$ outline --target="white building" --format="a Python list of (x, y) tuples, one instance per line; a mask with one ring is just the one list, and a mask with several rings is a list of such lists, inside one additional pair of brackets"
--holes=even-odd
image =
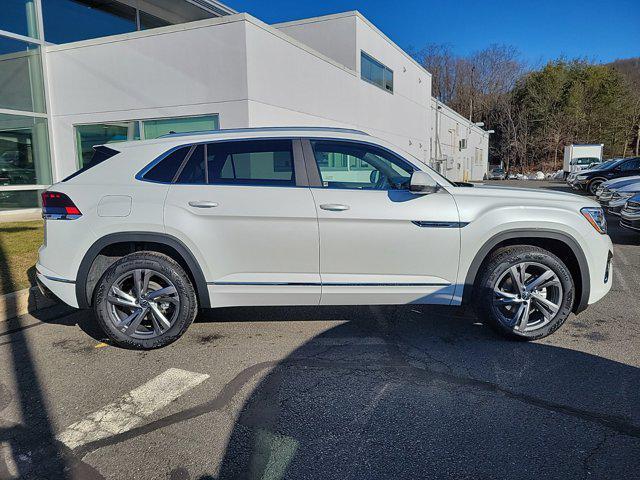
[(352, 127), (386, 139), (455, 180), (479, 180), (487, 170), (488, 133), (431, 97), (431, 75), (357, 11), (273, 25), (210, 0), (9, 0), (10, 8), (0, 18), (0, 211), (38, 206), (38, 191), (74, 172), (90, 158), (92, 145), (130, 139), (156, 137), (165, 133), (223, 128), (303, 125)]

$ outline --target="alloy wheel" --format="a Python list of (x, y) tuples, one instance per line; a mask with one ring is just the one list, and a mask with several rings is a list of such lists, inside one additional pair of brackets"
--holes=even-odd
[(150, 269), (135, 269), (120, 276), (111, 286), (107, 297), (109, 316), (110, 320), (119, 331), (132, 338), (141, 339), (148, 339), (158, 337), (170, 329), (177, 319), (180, 309), (180, 301), (176, 287), (165, 275)]
[(563, 289), (560, 280), (555, 272), (545, 265), (535, 262), (521, 262), (505, 270), (499, 277), (493, 289), (493, 307), (498, 319), (502, 324), (518, 333), (531, 332), (544, 327), (554, 318), (561, 308), (563, 297)]

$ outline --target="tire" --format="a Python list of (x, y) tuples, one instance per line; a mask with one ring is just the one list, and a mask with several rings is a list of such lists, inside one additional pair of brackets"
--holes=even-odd
[(586, 189), (589, 194), (595, 196), (598, 188), (605, 180), (601, 179), (594, 179), (589, 183), (585, 189)]
[(155, 252), (141, 251), (124, 256), (108, 268), (99, 281), (95, 290), (93, 302), (94, 313), (98, 324), (111, 341), (118, 346), (132, 349), (145, 350), (163, 347), (180, 338), (195, 318), (198, 310), (197, 299), (194, 289), (188, 276), (179, 264), (166, 255)]
[[(555, 255), (539, 247), (527, 245), (517, 245), (498, 249), (485, 261), (478, 277), (475, 302), (477, 313), (493, 329), (507, 338), (522, 340), (536, 340), (552, 334), (564, 323), (571, 311), (575, 297), (575, 286), (571, 273), (564, 263)], [(540, 285), (538, 291), (519, 288), (517, 284), (518, 276), (525, 286), (531, 286), (538, 278)], [(526, 313), (528, 318), (526, 322), (522, 321)]]

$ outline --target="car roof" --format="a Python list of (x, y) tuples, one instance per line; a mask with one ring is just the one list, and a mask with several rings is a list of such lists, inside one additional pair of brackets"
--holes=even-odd
[(282, 126), (284, 127), (260, 127), (216, 130), (167, 134), (154, 139), (146, 140), (134, 140), (117, 143), (117, 149), (162, 143), (171, 144), (227, 140), (234, 139), (268, 138), (299, 137), (314, 137), (349, 138), (358, 139), (373, 138), (366, 132), (354, 129), (335, 127)]

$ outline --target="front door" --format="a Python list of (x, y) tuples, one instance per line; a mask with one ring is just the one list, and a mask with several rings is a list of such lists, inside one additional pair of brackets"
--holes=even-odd
[(179, 238), (198, 254), (208, 285), (212, 306), (257, 305), (318, 304), (320, 297), (318, 226), (313, 198), (307, 185), (299, 140), (282, 139), (213, 142), (195, 146), (170, 189), (165, 202), (165, 227), (167, 232)]
[(444, 189), (430, 195), (415, 195), (408, 190), (409, 179), (415, 167), (390, 151), (369, 144), (332, 140), (311, 140), (305, 146), (305, 158), (318, 168), (317, 172), (310, 171), (310, 180), (314, 173), (320, 176), (312, 190), (318, 214), (320, 234), (320, 271), (322, 283), (322, 304), (347, 304), (450, 303), (456, 283), (460, 245), (459, 216), (453, 197)]

